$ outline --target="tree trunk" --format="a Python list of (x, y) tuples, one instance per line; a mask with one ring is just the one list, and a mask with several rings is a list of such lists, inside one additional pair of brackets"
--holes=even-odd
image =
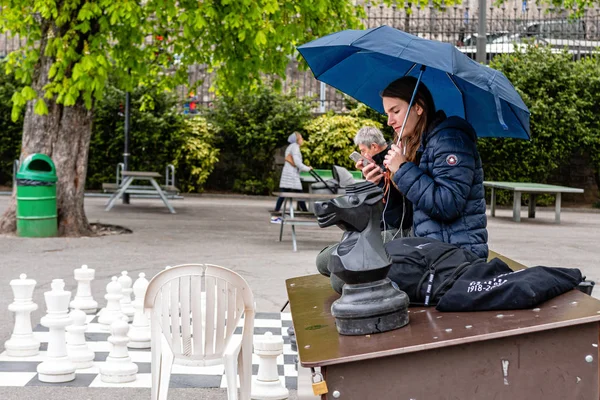
[[(81, 100), (73, 106), (67, 107), (58, 104), (53, 100), (46, 100), (49, 114), (41, 116), (34, 113), (34, 101), (27, 103), (24, 121), (22, 147), (20, 161), (32, 153), (42, 153), (48, 155), (55, 164), (58, 178), (57, 185), (58, 232), (62, 236), (85, 236), (93, 234), (84, 212), (84, 192), (87, 169), (88, 154), (90, 141), (93, 117), (92, 111), (86, 109)], [(39, 93), (43, 93), (42, 89), (48, 82), (48, 72), (53, 61), (50, 57), (44, 56), (45, 43), (41, 43), (41, 55), (35, 70), (32, 86)], [(0, 219), (0, 233), (8, 233), (16, 231), (16, 206), (14, 191), (9, 206)]]

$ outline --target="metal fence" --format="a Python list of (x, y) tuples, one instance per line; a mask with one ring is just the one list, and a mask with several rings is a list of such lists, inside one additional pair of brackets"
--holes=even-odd
[[(547, 45), (552, 47), (554, 51), (561, 51), (566, 47), (575, 59), (592, 55), (600, 45), (600, 9), (587, 9), (582, 17), (577, 19), (569, 18), (568, 13), (565, 9), (551, 9), (532, 4), (528, 4), (526, 0), (510, 0), (500, 7), (489, 7), (486, 11), (485, 35), (486, 39), (485, 54), (486, 62), (498, 54), (514, 52), (518, 48), (522, 49), (530, 45)], [(366, 17), (363, 22), (366, 28), (388, 25), (421, 37), (452, 43), (470, 57), (475, 58), (477, 53), (477, 42), (479, 27), (477, 0), (463, 0), (463, 4), (437, 9), (432, 6), (388, 7), (381, 5), (374, 6), (369, 3), (364, 4)], [(282, 83), (284, 91), (295, 90), (298, 97), (310, 97), (314, 103), (313, 112), (324, 112), (329, 110), (344, 111), (345, 103), (343, 95), (334, 89), (317, 81), (309, 70), (300, 69), (296, 60), (292, 60), (287, 67), (285, 78)], [(207, 71), (206, 66), (196, 65), (189, 68), (189, 82), (202, 81), (195, 87), (179, 87), (178, 91), (184, 113), (195, 113), (198, 107), (210, 106), (214, 99), (214, 94), (210, 89), (214, 76)], [(23, 42), (21, 38), (0, 35), (0, 56), (20, 47)]]

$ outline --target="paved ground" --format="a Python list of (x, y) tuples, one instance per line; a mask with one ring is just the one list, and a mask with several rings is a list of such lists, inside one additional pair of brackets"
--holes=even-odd
[[(96, 270), (96, 279), (93, 284), (93, 296), (104, 306), (105, 287), (111, 276), (127, 270), (135, 277), (140, 271), (152, 276), (166, 266), (192, 262), (205, 262), (221, 265), (235, 270), (247, 279), (256, 297), (258, 312), (278, 312), (286, 301), (285, 278), (315, 273), (314, 260), (319, 250), (341, 236), (338, 228), (298, 227), (298, 253), (292, 253), (290, 231), (284, 232), (284, 242), (278, 242), (279, 225), (269, 224), (268, 209), (273, 207), (274, 199), (267, 198), (206, 195), (173, 202), (178, 214), (170, 215), (159, 200), (133, 200), (130, 206), (118, 204), (109, 212), (104, 212), (105, 198), (86, 198), (86, 211), (90, 221), (121, 225), (133, 230), (133, 234), (88, 238), (27, 239), (10, 236), (0, 236), (0, 352), (11, 333), (14, 317), (6, 308), (12, 300), (12, 292), (8, 282), (24, 272), (39, 282), (33, 299), (40, 307), (32, 316), (33, 323), (37, 324), (45, 309), (43, 295), (53, 278), (66, 279), (67, 290), (76, 290), (72, 270), (85, 263)], [(600, 213), (564, 211), (560, 226), (553, 223), (553, 210), (538, 210), (536, 219), (515, 223), (510, 219), (512, 210), (497, 210), (498, 218), (488, 219), (490, 248), (526, 265), (579, 267), (588, 278), (600, 282), (600, 268), (597, 249), (600, 236)], [(87, 389), (64, 388), (0, 388), (0, 399), (42, 398), (83, 399), (104, 399), (108, 393), (132, 400), (149, 398), (148, 389)], [(209, 390), (180, 389), (171, 391), (169, 397), (180, 399), (226, 399), (225, 391), (219, 389)], [(0, 212), (6, 207), (9, 197), (0, 196)], [(600, 289), (593, 294), (600, 297)]]

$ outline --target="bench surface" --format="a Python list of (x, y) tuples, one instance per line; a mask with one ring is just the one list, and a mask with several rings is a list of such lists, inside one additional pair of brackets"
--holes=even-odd
[(552, 185), (535, 183), (515, 182), (506, 182), (484, 181), (483, 184), (488, 187), (516, 191), (532, 193), (584, 193), (583, 189)]

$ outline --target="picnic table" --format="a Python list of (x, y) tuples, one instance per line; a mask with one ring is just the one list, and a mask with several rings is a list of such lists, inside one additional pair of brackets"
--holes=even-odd
[(310, 215), (296, 216), (293, 207), (293, 200), (316, 201), (332, 199), (341, 196), (337, 194), (302, 193), (286, 192), (274, 192), (273, 194), (276, 196), (285, 198), (282, 205), (281, 222), (279, 240), (282, 241), (283, 230), (285, 225), (291, 226), (292, 234), (293, 251), (297, 252), (297, 244), (295, 228), (296, 225), (319, 225), (314, 214)]
[(483, 186), (491, 188), (491, 216), (495, 218), (496, 200), (496, 189), (513, 191), (513, 221), (520, 222), (521, 203), (522, 193), (529, 193), (528, 218), (535, 218), (536, 204), (537, 195), (542, 194), (554, 194), (556, 199), (555, 202), (555, 222), (560, 224), (560, 219), (561, 197), (562, 193), (584, 193), (583, 189), (552, 185), (535, 183), (513, 182), (506, 182), (484, 181)]
[[(126, 193), (151, 194), (156, 194), (160, 197), (170, 213), (175, 214), (175, 211), (168, 200), (165, 192), (154, 178), (160, 178), (162, 175), (156, 172), (128, 171), (121, 171), (122, 180), (117, 189), (110, 197), (105, 211), (109, 211), (114, 205), (116, 201)], [(149, 181), (152, 186), (142, 189), (134, 189), (136, 190), (129, 189), (134, 180), (142, 180)]]
[[(459, 312), (440, 312), (431, 307), (409, 307), (410, 323), (405, 327), (387, 332), (356, 336), (339, 336), (331, 310), (332, 303), (340, 297), (331, 287), (329, 279), (321, 275), (308, 275), (285, 280), (299, 356), (298, 379), (298, 394), (310, 392), (310, 368), (320, 369), (329, 391), (322, 399), (387, 399), (391, 398), (422, 399), (444, 398), (469, 399), (491, 398), (521, 400), (536, 398), (558, 400), (574, 398), (597, 399), (599, 391), (597, 343), (600, 317), (600, 301), (575, 289), (552, 299), (533, 309), (497, 311)], [(515, 263), (510, 267), (517, 270), (525, 266)]]

